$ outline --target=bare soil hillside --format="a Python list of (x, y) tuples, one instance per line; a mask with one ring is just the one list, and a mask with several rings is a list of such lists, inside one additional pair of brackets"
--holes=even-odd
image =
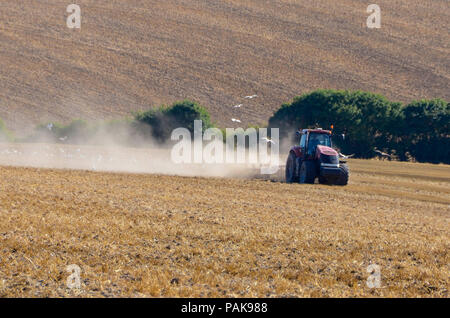
[[(2, 0), (0, 4), (0, 115), (10, 128), (22, 133), (24, 128), (46, 120), (66, 121), (72, 118), (101, 119), (122, 116), (133, 110), (145, 109), (153, 105), (189, 98), (204, 104), (211, 112), (215, 121), (223, 126), (232, 126), (231, 117), (242, 119), (242, 125), (263, 123), (281, 104), (294, 96), (316, 88), (360, 89), (383, 94), (394, 100), (408, 102), (413, 99), (440, 97), (450, 99), (450, 35), (450, 8), (447, 0), (378, 0), (382, 13), (382, 29), (367, 29), (367, 2), (354, 0), (296, 0), (237, 0), (215, 1), (171, 0), (159, 1), (78, 0), (82, 10), (82, 25), (80, 31), (66, 28), (67, 1), (26, 1)], [(232, 106), (243, 101), (245, 106), (236, 111)], [(241, 97), (257, 94), (258, 98), (248, 101)]]

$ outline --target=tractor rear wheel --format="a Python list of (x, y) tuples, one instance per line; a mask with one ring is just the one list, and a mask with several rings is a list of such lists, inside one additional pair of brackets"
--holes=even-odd
[(310, 161), (303, 161), (300, 170), (299, 182), (302, 183), (313, 184), (315, 180), (316, 174), (316, 169), (314, 162)]
[(345, 164), (340, 164), (340, 168), (341, 172), (339, 177), (336, 182), (336, 185), (339, 185), (344, 186), (348, 184), (349, 176), (349, 169), (347, 165)]
[(289, 183), (298, 182), (298, 176), (296, 170), (296, 158), (295, 154), (291, 152), (288, 157), (286, 165), (285, 174), (286, 178), (286, 182)]

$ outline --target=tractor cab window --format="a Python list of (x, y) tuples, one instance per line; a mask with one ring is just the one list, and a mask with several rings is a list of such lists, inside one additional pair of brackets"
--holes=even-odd
[(328, 134), (316, 133), (311, 133), (309, 137), (308, 148), (308, 154), (312, 156), (315, 152), (318, 145), (322, 145), (324, 146), (331, 147), (331, 142), (330, 137)]
[(300, 143), (300, 147), (304, 149), (306, 146), (306, 134), (302, 134), (301, 136)]

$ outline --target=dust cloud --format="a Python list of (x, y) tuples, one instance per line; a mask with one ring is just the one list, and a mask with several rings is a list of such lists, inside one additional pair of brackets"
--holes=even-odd
[(7, 166), (28, 167), (54, 169), (86, 170), (90, 171), (107, 172), (157, 174), (196, 177), (255, 178), (268, 179), (269, 175), (261, 175), (259, 164), (175, 164), (171, 159), (171, 148), (161, 147), (140, 148), (106, 145), (81, 145), (38, 143), (0, 143), (0, 166)]
[[(212, 177), (253, 178), (267, 179), (272, 176), (261, 174), (261, 165), (257, 164), (176, 164), (171, 157), (171, 152), (175, 142), (171, 142), (164, 144), (159, 143), (152, 138), (150, 133), (138, 133), (126, 126), (115, 127), (114, 131), (101, 129), (90, 135), (82, 134), (73, 134), (58, 139), (48, 134), (37, 135), (31, 142), (15, 143), (0, 142), (0, 166), (9, 166), (55, 169), (86, 170), (90, 171), (107, 172), (157, 174), (185, 176)], [(248, 148), (246, 152), (247, 162), (251, 154)], [(50, 127), (47, 133), (52, 132)], [(226, 151), (224, 147), (224, 156)]]

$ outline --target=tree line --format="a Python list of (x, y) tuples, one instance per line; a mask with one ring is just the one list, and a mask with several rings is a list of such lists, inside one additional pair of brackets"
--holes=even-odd
[[(333, 140), (338, 147), (344, 154), (355, 154), (355, 158), (370, 158), (375, 156), (377, 151), (382, 151), (399, 160), (415, 160), (421, 162), (450, 163), (450, 107), (448, 102), (438, 99), (414, 101), (406, 105), (390, 101), (381, 95), (359, 91), (317, 90), (294, 98), (292, 102), (283, 104), (269, 120), (269, 128), (280, 128), (280, 139), (287, 138), (290, 144), (296, 143), (295, 134), (296, 129), (321, 127), (326, 130), (333, 126), (333, 135), (346, 137)], [(184, 127), (193, 132), (194, 120), (199, 119), (203, 121), (203, 129), (215, 127), (206, 108), (193, 101), (185, 100), (166, 106), (154, 107), (147, 111), (133, 113), (132, 117), (95, 123), (88, 123), (82, 120), (75, 120), (66, 125), (55, 123), (46, 123), (38, 125), (30, 136), (15, 141), (24, 142), (42, 141), (72, 143), (95, 143), (100, 144), (105, 142), (105, 136), (117, 143), (132, 146), (144, 145), (149, 139), (154, 143), (163, 144), (170, 140), (171, 134), (175, 128)], [(12, 133), (6, 129), (4, 124), (0, 119), (0, 142), (14, 140)]]
[(269, 127), (280, 127), (280, 136), (287, 138), (294, 135), (296, 129), (320, 127), (327, 129), (333, 126), (333, 135), (346, 137), (335, 139), (335, 143), (343, 153), (352, 154), (359, 158), (370, 158), (375, 156), (377, 150), (387, 153), (399, 160), (409, 160), (413, 159), (421, 162), (444, 163), (450, 163), (450, 104), (442, 99), (422, 100), (412, 102), (406, 105), (398, 102), (393, 102), (381, 95), (359, 91), (327, 90), (318, 90), (295, 97), (291, 103), (285, 103), (269, 120)]

